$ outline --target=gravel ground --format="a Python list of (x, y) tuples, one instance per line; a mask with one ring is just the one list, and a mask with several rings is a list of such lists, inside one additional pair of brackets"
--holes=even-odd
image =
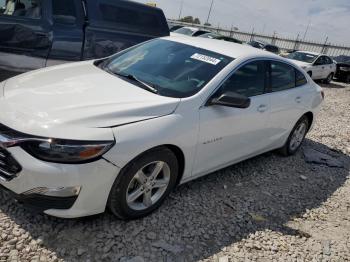
[[(64, 220), (30, 213), (7, 196), (0, 192), (0, 261), (165, 261), (338, 261), (350, 261), (350, 87), (336, 82), (325, 87), (326, 101), (316, 125), (298, 154), (287, 159), (273, 153), (268, 153), (179, 187), (157, 212), (141, 220), (126, 222), (118, 221), (109, 213), (84, 219)], [(309, 151), (325, 153), (329, 159), (343, 163), (344, 168), (330, 167), (326, 165), (307, 163), (303, 152)]]

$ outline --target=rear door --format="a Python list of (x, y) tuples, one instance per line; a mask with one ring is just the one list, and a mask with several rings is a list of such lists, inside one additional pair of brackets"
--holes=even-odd
[(85, 35), (84, 60), (89, 59), (105, 57), (150, 39), (169, 35), (169, 29), (164, 14), (160, 9), (130, 1), (100, 0), (87, 0), (88, 24), (85, 30)]
[(282, 146), (292, 129), (298, 120), (305, 112), (305, 105), (310, 103), (312, 88), (308, 88), (307, 80), (304, 74), (290, 65), (276, 61), (271, 61), (270, 66), (271, 70), (269, 88), (271, 105), (269, 122), (271, 135), (270, 136), (272, 147)]
[(52, 37), (48, 0), (10, 0), (6, 2), (2, 1), (0, 20), (0, 69), (4, 69), (10, 71), (23, 72), (44, 67), (51, 47)]
[(325, 66), (327, 73), (325, 78), (329, 76), (331, 73), (335, 73), (336, 71), (336, 65), (333, 61), (332, 59), (327, 56), (325, 56)]

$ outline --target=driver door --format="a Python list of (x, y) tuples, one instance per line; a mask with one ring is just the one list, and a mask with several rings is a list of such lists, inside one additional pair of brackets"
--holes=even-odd
[(258, 154), (263, 152), (269, 146), (269, 127), (268, 122), (270, 107), (270, 94), (265, 94), (265, 90), (267, 75), (267, 64), (263, 61), (255, 61), (244, 65), (228, 78), (218, 90), (213, 97), (217, 97), (226, 92), (234, 92), (251, 98), (251, 103), (248, 108), (242, 109), (216, 105), (209, 105), (203, 106), (200, 110), (200, 129), (196, 160), (194, 166), (193, 175), (198, 176), (212, 171)]

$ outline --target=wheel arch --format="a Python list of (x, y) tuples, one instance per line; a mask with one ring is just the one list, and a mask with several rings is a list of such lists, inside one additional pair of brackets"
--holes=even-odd
[(172, 144), (165, 144), (161, 145), (155, 146), (144, 151), (139, 154), (127, 163), (122, 169), (126, 168), (129, 165), (134, 161), (144, 155), (148, 153), (158, 149), (165, 148), (169, 150), (174, 154), (177, 159), (178, 163), (179, 171), (176, 183), (176, 185), (179, 185), (181, 181), (184, 174), (185, 168), (185, 155), (183, 151), (179, 146)]
[(314, 118), (314, 114), (310, 111), (306, 113), (302, 116), (302, 117), (306, 116), (309, 122), (309, 124), (308, 131), (309, 131), (313, 124)]
[(172, 151), (176, 157), (178, 161), (179, 169), (178, 177), (177, 178), (176, 185), (179, 185), (182, 179), (184, 173), (185, 167), (185, 156), (183, 152), (180, 147), (171, 144), (167, 144), (162, 146), (165, 147)]

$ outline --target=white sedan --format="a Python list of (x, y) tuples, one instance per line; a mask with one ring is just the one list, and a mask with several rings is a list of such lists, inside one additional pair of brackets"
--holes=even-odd
[(192, 27), (183, 27), (171, 32), (172, 37), (173, 36), (188, 36), (197, 37), (208, 33), (212, 33), (210, 31), (204, 30), (198, 28)]
[(322, 89), (298, 66), (274, 54), (229, 42), (199, 38), (169, 37), (149, 41), (105, 59), (58, 66), (20, 75), (0, 84), (0, 185), (21, 202), (53, 216), (68, 218), (86, 216), (104, 212), (107, 206), (120, 219), (135, 219), (146, 215), (158, 208), (174, 187), (217, 170), (266, 152), (277, 149), (285, 155), (292, 155), (296, 153), (314, 122), (323, 99)]
[(317, 80), (324, 80), (328, 84), (330, 83), (335, 75), (336, 71), (336, 63), (329, 57), (325, 55), (317, 53), (301, 51), (290, 53), (287, 57), (297, 64), (303, 69), (310, 75), (312, 79)]

